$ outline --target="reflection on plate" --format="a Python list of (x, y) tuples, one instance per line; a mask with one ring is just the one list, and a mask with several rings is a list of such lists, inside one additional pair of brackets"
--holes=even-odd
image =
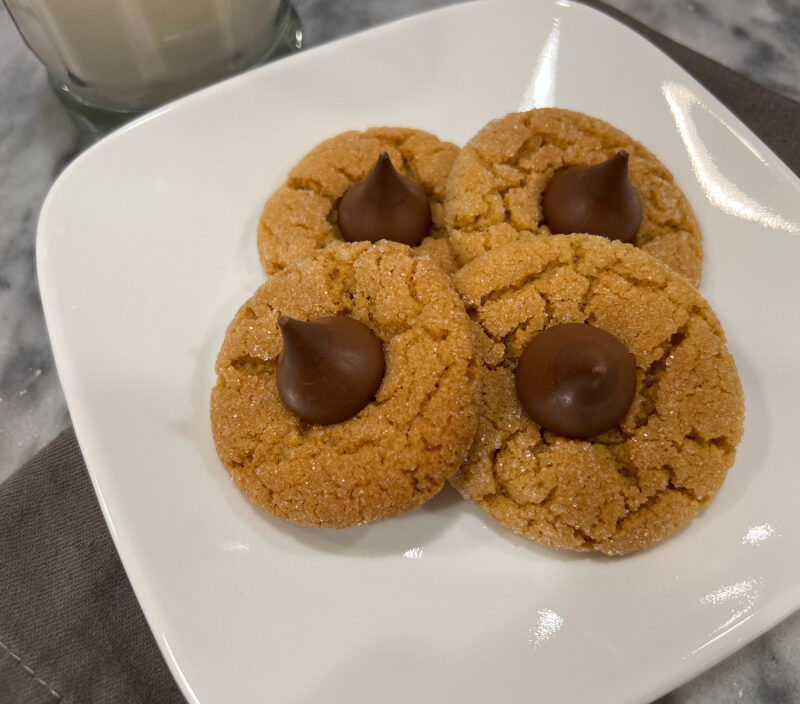
[[(78, 158), (56, 182), (41, 215), (38, 244), (40, 285), (57, 364), (81, 446), (121, 557), (163, 654), (187, 697), (193, 702), (364, 701), (644, 702), (677, 685), (769, 627), (800, 604), (800, 519), (795, 506), (800, 487), (795, 446), (800, 328), (790, 323), (800, 292), (800, 185), (768, 149), (681, 69), (630, 30), (581, 5), (508, 0), (452, 7), (374, 30), (273, 64), (187, 97), (111, 136)], [(230, 317), (261, 280), (254, 235), (259, 208), (293, 163), (315, 143), (342, 130), (384, 124), (407, 124), (462, 144), (488, 120), (516, 109), (546, 105), (582, 110), (607, 120), (643, 142), (672, 170), (696, 211), (707, 244), (703, 292), (723, 320), (745, 387), (748, 417), (736, 464), (716, 500), (689, 527), (654, 549), (618, 560), (553, 552), (517, 539), (447, 489), (418, 512), (383, 523), (334, 533), (293, 527), (257, 513), (236, 490), (212, 449), (207, 410), (214, 358)]]

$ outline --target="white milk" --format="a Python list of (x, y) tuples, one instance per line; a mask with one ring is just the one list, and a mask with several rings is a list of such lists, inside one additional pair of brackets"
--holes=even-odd
[(148, 108), (207, 83), (253, 65), (270, 47), (273, 39), (274, 23), (280, 0), (5, 0), (23, 35), (56, 81), (61, 82), (85, 101), (99, 107), (124, 110)]

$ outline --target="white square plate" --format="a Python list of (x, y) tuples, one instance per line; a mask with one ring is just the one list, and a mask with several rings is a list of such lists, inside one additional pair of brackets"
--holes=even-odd
[[(38, 263), (42, 296), (58, 369), (85, 459), (120, 555), (161, 650), (184, 693), (193, 702), (547, 702), (646, 702), (711, 665), (800, 606), (800, 478), (797, 444), (800, 333), (795, 309), (800, 298), (800, 185), (786, 167), (706, 90), (640, 36), (596, 11), (572, 3), (507, 0), (456, 6), (379, 28), (269, 65), (180, 100), (108, 137), (74, 161), (55, 184), (43, 208), (38, 232)], [(604, 118), (649, 146), (671, 169), (694, 207), (704, 232), (707, 256), (702, 290), (726, 326), (745, 387), (748, 420), (738, 459), (717, 499), (689, 527), (654, 549), (622, 559), (560, 553), (517, 539), (447, 489), (428, 505), (397, 520), (336, 532), (297, 528), (260, 514), (240, 495), (214, 453), (207, 412), (214, 360), (229, 319), (262, 279), (255, 250), (255, 227), (262, 203), (300, 157), (322, 139), (347, 129), (386, 124), (416, 126), (462, 144), (487, 121), (513, 110), (545, 105), (573, 108)]]

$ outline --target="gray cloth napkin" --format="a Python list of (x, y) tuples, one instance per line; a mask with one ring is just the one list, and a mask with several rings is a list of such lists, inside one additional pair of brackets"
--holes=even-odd
[[(135, 703), (183, 704), (183, 698), (162, 659), (126, 577), (101, 514), (73, 430), (67, 430), (0, 487), (0, 702), (7, 704), (38, 704)], [(800, 174), (800, 104), (776, 94), (645, 27), (617, 11), (596, 2), (587, 2), (635, 29), (667, 53), (709, 89), (776, 152), (794, 172)]]
[(144, 704), (184, 702), (159, 652), (123, 570), (95, 496), (73, 430), (67, 430), (0, 486), (0, 701), (5, 704), (110, 703)]

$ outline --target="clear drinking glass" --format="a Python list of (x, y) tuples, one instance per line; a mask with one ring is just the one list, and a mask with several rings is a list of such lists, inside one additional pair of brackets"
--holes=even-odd
[(82, 128), (94, 135), (100, 135), (139, 114), (190, 91), (300, 48), (303, 42), (299, 18), (290, 0), (4, 0), (23, 38), (46, 67), (51, 87)]

